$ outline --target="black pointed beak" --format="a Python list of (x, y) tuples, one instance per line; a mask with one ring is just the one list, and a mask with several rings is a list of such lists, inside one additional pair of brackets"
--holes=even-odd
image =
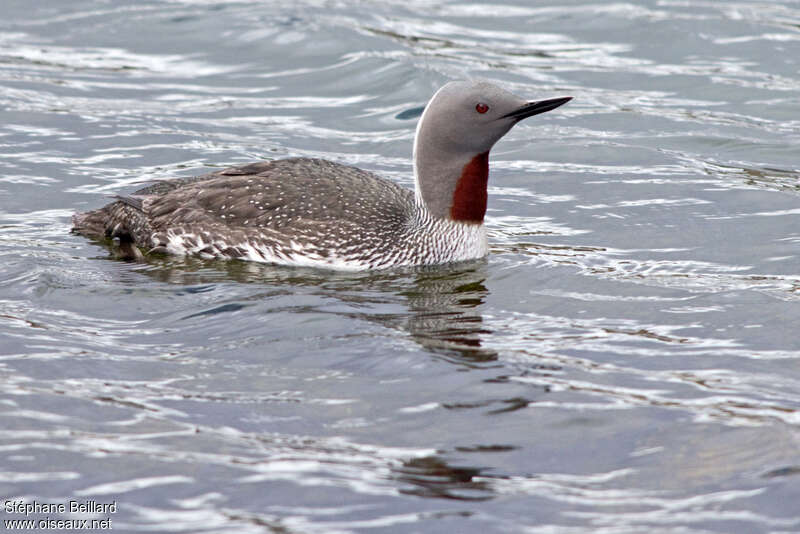
[(516, 121), (553, 110), (570, 101), (573, 97), (562, 97), (552, 99), (530, 102), (515, 110), (501, 117), (503, 118), (512, 118)]

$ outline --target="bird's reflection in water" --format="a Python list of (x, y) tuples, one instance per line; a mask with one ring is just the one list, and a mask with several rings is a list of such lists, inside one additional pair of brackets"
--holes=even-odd
[(451, 499), (469, 501), (479, 501), (488, 500), (494, 497), (494, 493), (488, 483), (481, 479), (481, 469), (473, 467), (458, 467), (450, 465), (437, 455), (408, 460), (393, 470), (392, 475), (396, 480), (407, 485), (399, 491), (403, 493), (422, 497)]
[[(332, 313), (349, 318), (373, 322), (404, 333), (431, 355), (465, 368), (483, 368), (496, 365), (498, 354), (482, 347), (481, 337), (491, 334), (483, 324), (480, 309), (489, 291), (484, 284), (487, 277), (487, 265), (485, 261), (433, 268), (419, 268), (402, 271), (367, 273), (346, 273), (275, 266), (241, 261), (210, 261), (191, 258), (157, 257), (133, 263), (132, 268), (117, 271), (122, 278), (145, 276), (155, 281), (169, 285), (182, 294), (204, 293), (203, 309), (198, 309), (183, 318), (188, 319), (265, 305), (254, 309), (276, 313), (269, 303), (282, 298), (317, 296), (318, 300), (303, 298), (304, 304), (288, 308), (282, 304), (278, 310), (283, 313)], [(392, 468), (389, 476), (398, 482), (403, 493), (429, 498), (480, 501), (492, 499), (496, 494), (491, 486), (492, 475), (479, 466), (455, 465), (460, 461), (443, 452), (428, 456), (406, 459)], [(453, 451), (459, 458), (462, 454), (505, 452), (515, 447), (505, 445), (483, 445), (475, 447), (456, 447)], [(209, 303), (208, 297), (218, 286), (248, 284), (247, 291), (217, 291), (221, 296)], [(141, 288), (141, 278), (130, 282)], [(511, 409), (504, 404), (498, 411)], [(151, 288), (144, 288), (144, 298)], [(447, 407), (457, 409), (462, 406), (452, 405)], [(331, 306), (332, 296), (337, 306)]]
[(456, 269), (420, 272), (404, 294), (408, 300), (409, 315), (404, 327), (418, 344), (435, 354), (467, 364), (483, 364), (497, 360), (497, 353), (482, 347), (481, 336), (491, 334), (484, 326), (480, 310), (488, 291), (484, 284), (487, 275), (485, 262), (472, 262), (467, 266), (463, 265)]
[[(308, 296), (308, 289), (327, 300), (318, 306), (306, 305), (297, 308), (297, 312), (329, 312), (325, 305), (332, 296), (341, 302), (352, 306), (331, 313), (374, 322), (407, 332), (415, 342), (435, 355), (461, 365), (482, 366), (497, 360), (497, 353), (482, 347), (481, 337), (490, 334), (483, 323), (479, 308), (488, 293), (483, 281), (487, 278), (487, 262), (483, 260), (433, 267), (421, 267), (387, 271), (351, 273), (287, 267), (240, 261), (203, 260), (189, 257), (185, 258), (155, 256), (136, 263), (135, 271), (146, 275), (160, 282), (185, 286), (188, 292), (193, 287), (232, 282), (258, 284), (264, 288), (245, 297), (235, 296), (238, 303), (244, 300), (252, 302), (276, 296), (290, 296), (303, 288)], [(232, 304), (228, 301), (219, 304)]]

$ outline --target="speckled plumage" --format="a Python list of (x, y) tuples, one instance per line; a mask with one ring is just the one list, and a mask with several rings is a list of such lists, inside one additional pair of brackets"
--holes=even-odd
[(241, 259), (274, 263), (350, 269), (384, 268), (392, 266), (439, 263), (484, 256), (486, 252), (485, 229), (480, 225), (433, 219), (415, 203), (414, 193), (374, 174), (355, 168), (320, 159), (294, 158), (250, 164), (196, 177), (157, 183), (96, 211), (75, 215), (75, 229), (80, 233), (97, 236), (118, 237), (148, 251)]

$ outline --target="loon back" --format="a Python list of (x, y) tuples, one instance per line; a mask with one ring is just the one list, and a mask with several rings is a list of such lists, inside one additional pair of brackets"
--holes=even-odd
[(75, 232), (88, 236), (116, 238), (152, 252), (235, 258), (282, 263), (296, 263), (290, 260), (299, 253), (325, 263), (334, 263), (342, 259), (330, 257), (338, 250), (352, 261), (366, 262), (379, 250), (386, 253), (386, 243), (396, 243), (391, 237), (405, 234), (414, 222), (414, 193), (367, 171), (319, 159), (293, 158), (281, 160), (260, 162), (200, 176), (156, 183), (95, 211), (76, 215), (73, 219)]

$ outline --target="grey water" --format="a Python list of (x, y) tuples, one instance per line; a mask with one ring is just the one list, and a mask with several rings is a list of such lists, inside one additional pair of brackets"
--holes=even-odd
[[(255, 2), (227, 0), (3, 0), (0, 12), (0, 513), (7, 520), (109, 519), (114, 532), (272, 533), (777, 533), (800, 532), (800, 1), (795, 0), (477, 1), (436, 0)], [(487, 260), (429, 269), (352, 273), (176, 258), (121, 262), (105, 246), (70, 233), (70, 216), (149, 183), (263, 159), (309, 155), (363, 167), (413, 188), (411, 153), (415, 123), (428, 98), (447, 80), (486, 78), (530, 99), (573, 95), (569, 105), (519, 124), (492, 152), (488, 217), (491, 253)], [(65, 504), (117, 505), (114, 511), (26, 512), (14, 503)]]

